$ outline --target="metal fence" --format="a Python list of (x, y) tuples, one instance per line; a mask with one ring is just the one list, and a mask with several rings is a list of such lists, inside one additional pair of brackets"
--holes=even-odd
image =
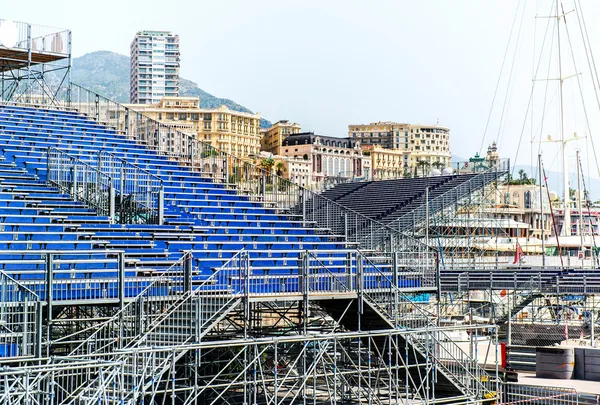
[(17, 357), (39, 356), (41, 348), (41, 329), (42, 305), (38, 296), (5, 273), (0, 270), (0, 361), (5, 360), (13, 361)]
[(25, 22), (16, 22), (4, 19), (0, 19), (0, 27), (4, 34), (4, 42), (2, 45), (7, 48), (18, 49), (26, 51), (53, 53), (63, 55), (70, 55), (70, 31), (64, 29), (39, 25), (30, 24)]
[[(482, 166), (481, 170), (473, 173), (473, 177), (458, 186), (451, 189), (436, 197), (429, 200), (427, 204), (422, 205), (416, 209), (388, 223), (389, 226), (402, 230), (411, 230), (416, 233), (417, 228), (423, 228), (423, 223), (427, 220), (429, 215), (447, 210), (453, 207), (455, 210), (461, 200), (472, 195), (473, 191), (481, 189), (491, 182), (497, 181), (510, 172), (510, 159), (501, 159), (492, 165), (488, 165)], [(453, 214), (449, 221), (457, 221)], [(466, 219), (468, 225), (470, 220), (472, 226), (473, 219)], [(445, 225), (442, 223), (437, 226)], [(476, 202), (479, 204), (483, 202)]]
[[(51, 405), (66, 404), (89, 404), (93, 403), (112, 404), (121, 403), (124, 393), (122, 374), (122, 364), (115, 362), (110, 362), (99, 360), (88, 360), (55, 357), (48, 359), (38, 359), (24, 363), (18, 366), (0, 368), (0, 404), (46, 404)], [(91, 378), (99, 374), (103, 378)]]
[(529, 404), (540, 405), (579, 405), (579, 394), (576, 390), (571, 388), (551, 387), (547, 387), (530, 385), (507, 383), (503, 383), (501, 387), (499, 403), (509, 405)]
[(112, 181), (112, 186), (115, 190), (119, 200), (116, 204), (116, 210), (120, 223), (133, 223), (164, 224), (164, 187), (163, 180), (149, 172), (109, 152), (102, 151), (97, 154), (98, 160), (97, 167), (103, 173), (108, 175)]
[(47, 152), (47, 179), (50, 184), (56, 186), (61, 192), (69, 194), (76, 201), (82, 202), (96, 211), (98, 215), (113, 217), (115, 208), (114, 204), (115, 200), (114, 190), (110, 176), (96, 168), (56, 148), (50, 147)]

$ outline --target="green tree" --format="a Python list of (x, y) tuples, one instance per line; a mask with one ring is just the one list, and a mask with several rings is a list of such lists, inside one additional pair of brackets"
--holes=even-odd
[(281, 161), (277, 161), (274, 166), (277, 176), (283, 176), (285, 170), (285, 166), (283, 162)]
[(275, 164), (275, 160), (271, 157), (263, 159), (262, 159), (260, 163), (260, 167), (266, 171), (270, 174)]

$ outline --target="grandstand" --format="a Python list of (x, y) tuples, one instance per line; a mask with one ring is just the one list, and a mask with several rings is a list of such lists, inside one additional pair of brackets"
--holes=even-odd
[[(341, 184), (322, 193), (323, 196), (344, 206), (375, 220), (385, 223), (396, 223), (402, 218), (409, 218), (412, 222), (414, 212), (425, 205), (426, 200), (433, 200), (449, 192), (458, 200), (495, 181), (502, 177), (508, 169), (502, 168), (491, 172), (416, 178)], [(434, 207), (441, 210), (445, 207)], [(436, 215), (434, 210), (430, 215)], [(469, 189), (465, 187), (468, 183)]]
[[(191, 168), (74, 111), (5, 104), (0, 107), (0, 147), (3, 158), (0, 172), (2, 237), (0, 254), (3, 276), (45, 304), (46, 319), (35, 319), (29, 332), (13, 325), (21, 338), (4, 342), (4, 352), (33, 355), (71, 354), (87, 358), (102, 347), (113, 345), (113, 334), (127, 334), (129, 323), (136, 325), (140, 307), (147, 308), (148, 328), (133, 327), (131, 339), (122, 338), (119, 348), (140, 349), (171, 344), (178, 347), (178, 355), (173, 358), (147, 348), (153, 356), (141, 362), (139, 366), (169, 360), (169, 367), (155, 369), (158, 379), (192, 352), (194, 342), (199, 342), (224, 320), (258, 317), (245, 306), (273, 305), (281, 300), (303, 303), (291, 305), (308, 318), (314, 304), (324, 313), (341, 321), (348, 331), (389, 330), (373, 341), (381, 351), (389, 351), (390, 340), (413, 349), (394, 350), (394, 357), (406, 358), (415, 366), (406, 378), (387, 383), (386, 390), (410, 388), (411, 395), (421, 397), (437, 395), (441, 398), (483, 395), (489, 388), (456, 379), (453, 369), (438, 375), (436, 388), (421, 389), (414, 381), (430, 361), (426, 346), (393, 330), (399, 323), (419, 327), (433, 320), (415, 313), (416, 304), (404, 294), (435, 292), (434, 262), (427, 260), (426, 252), (419, 253), (420, 265), (411, 256), (388, 255), (368, 256), (356, 249), (358, 244), (291, 213), (226, 182), (216, 182), (211, 174)], [(67, 311), (73, 304), (88, 307), (113, 304), (117, 312), (90, 330), (91, 320), (79, 326), (67, 318), (73, 314)], [(135, 401), (150, 394), (143, 375), (130, 371), (124, 386), (110, 399)], [(107, 381), (115, 362), (124, 361), (121, 352), (102, 350)], [(461, 362), (454, 366), (468, 370), (478, 366), (463, 352)], [(206, 320), (191, 328), (196, 306)], [(34, 325), (49, 329), (50, 342), (45, 340)], [(127, 383), (141, 388), (131, 396), (125, 395)], [(168, 382), (151, 395), (165, 398)], [(307, 332), (316, 328), (305, 319), (298, 324)], [(321, 333), (331, 326), (321, 323), (317, 328)], [(80, 388), (87, 395), (98, 386)], [(244, 321), (244, 335), (251, 333)], [(229, 332), (231, 339), (241, 332)], [(326, 339), (340, 339), (335, 333)], [(455, 348), (447, 353), (456, 356)]]
[[(482, 238), (509, 236), (511, 231), (501, 220), (489, 218), (484, 207), (494, 203), (496, 186), (506, 179), (509, 172), (509, 160), (499, 160), (481, 164), (475, 172), (458, 171), (464, 174), (340, 184), (326, 191), (320, 196), (309, 199), (304, 205), (309, 217), (317, 219), (327, 217), (328, 226), (345, 233), (360, 235), (359, 242), (364, 244), (383, 230), (393, 230), (400, 234), (418, 240), (432, 249), (439, 251), (443, 269), (464, 267), (469, 268), (489, 265), (488, 252), (479, 248)], [(356, 214), (350, 215), (337, 215), (333, 221), (330, 214), (330, 201)], [(384, 249), (394, 249), (395, 239), (399, 235), (387, 235), (376, 238)], [(355, 221), (357, 215), (371, 221)]]
[[(450, 249), (441, 250), (425, 237), (448, 217), (471, 212), (472, 203), (486, 200), (485, 191), (508, 172), (507, 162), (476, 173), (419, 179), (341, 184), (320, 196), (75, 84), (45, 79), (43, 64), (59, 62), (68, 73), (70, 45), (68, 30), (44, 28), (48, 49), (35, 45), (34, 36), (24, 37), (14, 49), (0, 48), (4, 71), (18, 71), (22, 80), (6, 83), (0, 104), (0, 395), (0, 403), (90, 404), (239, 403), (265, 404), (402, 403), (466, 403), (508, 401), (521, 391), (498, 380), (497, 330), (486, 325), (441, 326), (443, 297), (486, 288), (495, 291), (508, 288), (515, 304), (500, 315), (512, 314), (557, 284), (573, 290), (582, 276), (593, 286), (594, 275), (554, 269), (500, 275), (482, 267), (449, 264)], [(28, 61), (9, 65), (15, 54), (32, 55)], [(467, 339), (458, 343), (454, 337), (464, 331)], [(489, 353), (483, 361), (473, 353)], [(42, 32), (31, 25), (28, 32)]]
[[(214, 148), (73, 83), (45, 77), (44, 64), (62, 62), (68, 72), (70, 48), (59, 41), (71, 38), (68, 30), (44, 28), (52, 49), (41, 48), (35, 36), (27, 35), (12, 47), (0, 46), (2, 66), (24, 79), (5, 86), (0, 105), (0, 317), (1, 403), (94, 404), (222, 403), (289, 404), (300, 401), (318, 404), (376, 402), (464, 403), (497, 396), (496, 362), (486, 371), (469, 353), (496, 344), (493, 334), (486, 343), (475, 337), (490, 332), (481, 327), (467, 327), (473, 337), (465, 347), (454, 343), (426, 306), (439, 289), (436, 252), (415, 239)], [(339, 216), (362, 226), (363, 234), (339, 226)], [(318, 197), (325, 216), (311, 213), (309, 203)], [(24, 63), (9, 65), (16, 53), (32, 56)], [(26, 23), (17, 23), (30, 33), (43, 31)]]
[[(2, 404), (178, 404), (415, 403), (448, 404), (508, 402), (527, 394), (498, 380), (497, 331), (488, 325), (441, 326), (441, 295), (479, 289), (490, 276), (483, 269), (444, 265), (444, 252), (423, 238), (430, 228), (430, 219), (468, 212), (471, 199), (485, 200), (485, 189), (507, 173), (507, 164), (487, 168), (480, 173), (421, 179), (342, 184), (320, 196), (75, 84), (45, 76), (50, 63), (68, 79), (70, 56), (70, 31), (16, 22), (23, 35), (13, 47), (0, 46), (3, 85), (0, 110), (0, 398)], [(494, 279), (493, 290), (513, 282), (515, 292), (534, 278), (533, 272)], [(549, 271), (538, 276), (539, 285), (550, 285), (570, 273)], [(454, 341), (463, 332), (467, 340)], [(475, 354), (487, 353), (483, 361)]]

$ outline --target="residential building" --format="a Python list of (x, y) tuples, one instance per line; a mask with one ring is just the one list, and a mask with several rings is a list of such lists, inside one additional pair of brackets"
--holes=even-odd
[(393, 179), (409, 176), (410, 172), (405, 165), (411, 152), (400, 149), (386, 149), (377, 145), (363, 152), (370, 157), (372, 172), (372, 176), (374, 180)]
[(371, 158), (364, 156), (360, 142), (349, 138), (341, 138), (317, 135), (312, 132), (307, 132), (289, 135), (283, 142), (281, 149), (281, 155), (285, 157), (291, 157), (309, 162), (311, 166), (311, 182), (315, 188), (321, 188), (322, 184), (337, 179), (344, 179), (369, 178), (370, 172), (364, 171), (363, 162)]
[(260, 113), (254, 114), (230, 110), (226, 105), (213, 109), (199, 108), (199, 97), (164, 97), (158, 103), (149, 105), (129, 105), (129, 107), (165, 124), (182, 131), (196, 135), (198, 139), (210, 144), (214, 147), (241, 158), (260, 153)]
[(179, 37), (167, 31), (140, 31), (135, 36), (130, 47), (130, 102), (136, 104), (150, 104), (157, 103), (164, 97), (179, 96), (179, 74), (180, 62)]
[(300, 133), (301, 129), (300, 125), (296, 123), (291, 123), (286, 120), (280, 120), (268, 128), (261, 130), (261, 150), (264, 151), (269, 152), (275, 155), (279, 155), (283, 140), (292, 134)]
[(284, 176), (292, 182), (305, 187), (309, 187), (313, 184), (312, 171), (312, 163), (310, 160), (306, 160), (302, 158), (296, 158), (292, 156), (283, 156), (281, 160), (284, 164)]
[[(349, 137), (360, 141), (363, 149), (368, 150), (376, 147), (396, 151), (397, 156), (402, 156), (403, 164), (402, 169), (396, 168), (390, 169), (401, 173), (412, 173), (416, 175), (428, 175), (433, 168), (442, 169), (451, 166), (450, 137), (450, 132), (449, 128), (436, 125), (420, 125), (390, 122), (376, 122), (368, 124), (349, 125)], [(390, 153), (386, 159), (395, 160)], [(375, 169), (375, 161), (373, 164)]]

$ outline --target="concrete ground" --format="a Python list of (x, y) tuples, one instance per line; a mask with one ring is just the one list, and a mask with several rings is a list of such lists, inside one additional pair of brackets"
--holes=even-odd
[(526, 384), (553, 387), (562, 387), (571, 388), (583, 393), (597, 394), (600, 395), (600, 381), (571, 380), (555, 379), (536, 378), (534, 373), (530, 373), (518, 372), (518, 384)]

